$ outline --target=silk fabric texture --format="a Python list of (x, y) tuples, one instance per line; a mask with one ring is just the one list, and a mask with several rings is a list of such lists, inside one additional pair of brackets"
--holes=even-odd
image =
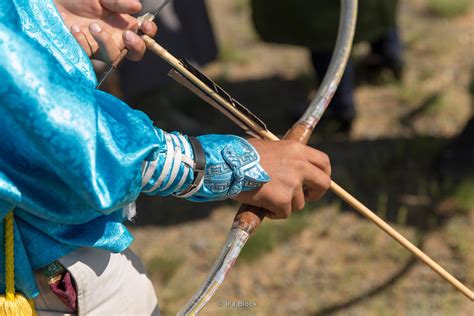
[[(97, 82), (90, 61), (69, 32), (51, 0), (1, 0), (0, 6), (0, 245), (4, 245), (3, 218), (14, 206), (15, 224), (15, 272), (16, 290), (31, 298), (39, 295), (34, 280), (33, 271), (81, 247), (95, 247), (116, 253), (124, 251), (134, 239), (123, 224), (125, 218), (123, 208), (133, 202), (143, 189), (150, 194), (169, 195), (185, 189), (193, 180), (193, 170), (177, 157), (193, 158), (193, 153), (188, 150), (187, 138), (177, 133), (169, 134), (155, 127), (144, 113), (134, 110), (113, 96), (95, 89)], [(228, 135), (206, 135), (198, 137), (203, 145), (207, 161), (204, 184), (196, 194), (189, 198), (194, 201), (206, 201), (226, 198), (256, 187), (270, 179), (258, 164), (259, 156), (249, 143), (239, 137)], [(0, 291), (4, 291), (4, 251), (0, 249)], [(149, 180), (144, 183), (142, 177), (151, 165), (155, 168)], [(163, 175), (165, 162), (172, 151), (172, 166)], [(158, 178), (162, 180), (162, 185), (155, 185)]]

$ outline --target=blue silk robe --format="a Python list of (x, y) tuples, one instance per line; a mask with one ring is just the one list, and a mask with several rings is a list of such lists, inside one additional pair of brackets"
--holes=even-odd
[[(13, 208), (15, 217), (15, 268), (16, 290), (34, 298), (38, 293), (34, 280), (33, 271), (80, 247), (96, 247), (119, 253), (129, 246), (133, 238), (123, 224), (124, 219), (123, 207), (134, 201), (142, 190), (152, 194), (169, 195), (185, 189), (193, 180), (193, 172), (176, 158), (176, 151), (194, 158), (186, 138), (178, 134), (169, 134), (155, 127), (145, 114), (134, 110), (111, 95), (94, 89), (97, 82), (90, 61), (68, 31), (51, 0), (1, 0), (0, 8), (0, 246), (0, 291), (4, 291), (3, 217)], [(203, 201), (226, 198), (270, 180), (258, 164), (258, 155), (246, 141), (234, 136), (205, 135), (199, 137), (207, 158), (205, 183), (190, 200)], [(173, 157), (166, 162), (171, 152), (175, 152)]]

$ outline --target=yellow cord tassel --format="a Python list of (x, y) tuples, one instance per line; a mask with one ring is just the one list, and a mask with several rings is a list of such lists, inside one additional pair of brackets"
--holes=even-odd
[(6, 284), (5, 289), (6, 295), (0, 295), (0, 316), (31, 316), (36, 315), (32, 301), (29, 301), (26, 297), (19, 293), (15, 293), (14, 257), (14, 220), (13, 211), (10, 211), (8, 215), (5, 218), (5, 229), (4, 227), (5, 235), (5, 282)]

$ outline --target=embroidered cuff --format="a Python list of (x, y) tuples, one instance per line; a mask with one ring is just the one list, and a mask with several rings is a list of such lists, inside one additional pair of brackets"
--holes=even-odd
[[(236, 196), (241, 192), (257, 188), (271, 179), (259, 164), (259, 157), (257, 152), (246, 140), (236, 136), (228, 135), (205, 135), (197, 137), (203, 148), (206, 160), (205, 175), (199, 189), (191, 196), (185, 195), (186, 199), (198, 202), (220, 200)], [(142, 191), (148, 194), (165, 196), (173, 194), (178, 196), (192, 184), (194, 179), (194, 153), (187, 137), (177, 133), (167, 133), (157, 128), (157, 136), (163, 145), (150, 160), (143, 163), (142, 174)]]
[(205, 150), (206, 158), (206, 172), (203, 185), (199, 191), (187, 199), (192, 201), (201, 202), (219, 200), (233, 197), (237, 195), (242, 191), (251, 190), (257, 188), (271, 179), (259, 164), (259, 156), (255, 149), (244, 139), (236, 136), (228, 135), (205, 135), (197, 137)]

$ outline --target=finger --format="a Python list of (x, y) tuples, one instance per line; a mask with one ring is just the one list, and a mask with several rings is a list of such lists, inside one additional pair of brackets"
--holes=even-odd
[(103, 30), (99, 24), (94, 22), (90, 24), (89, 29), (93, 37), (97, 43), (99, 47), (98, 51), (94, 55), (94, 57), (107, 63), (113, 62), (120, 54), (120, 49), (115, 42), (112, 37), (109, 33)]
[(146, 46), (144, 42), (137, 34), (133, 32), (128, 30), (123, 33), (123, 38), (125, 45), (128, 50), (129, 51), (127, 55), (128, 59), (135, 61), (138, 61), (142, 59), (146, 49)]
[(142, 29), (143, 33), (151, 37), (153, 37), (156, 35), (157, 31), (157, 25), (153, 22), (148, 21), (144, 21), (141, 26), (141, 31)]
[(326, 193), (330, 186), (331, 180), (329, 176), (325, 172), (309, 163), (305, 169), (304, 182), (305, 187), (306, 185), (306, 196), (307, 200), (311, 201), (318, 200)]
[(329, 156), (323, 152), (315, 149), (308, 146), (306, 146), (306, 156), (309, 162), (320, 169), (324, 171), (327, 175), (331, 176), (331, 166)]
[(306, 196), (306, 200), (309, 201), (317, 201), (319, 200), (325, 195), (326, 191), (318, 191), (308, 190)]
[(83, 49), (89, 58), (90, 57), (92, 56), (92, 51), (86, 37), (77, 24), (73, 24), (70, 29), (71, 33), (79, 44)]
[(267, 217), (270, 219), (276, 220), (277, 219), (286, 219), (287, 217), (286, 215), (286, 217), (283, 215), (279, 213), (275, 213), (270, 211), (267, 212)]
[(90, 48), (91, 52), (91, 58), (95, 58), (93, 56), (98, 53), (99, 49), (99, 45), (98, 44), (94, 38), (89, 30), (85, 31), (86, 30), (82, 30), (84, 36), (85, 36)]
[(291, 213), (292, 205), (289, 201), (288, 199), (288, 202), (283, 201), (275, 203), (274, 201), (269, 203), (263, 203), (263, 208), (267, 210), (268, 210), (268, 212), (267, 216), (272, 219), (285, 219), (289, 217)]
[(106, 8), (111, 11), (116, 13), (131, 14), (137, 13), (141, 10), (142, 6), (139, 0), (100, 0), (100, 3)]
[(296, 190), (295, 194), (292, 200), (292, 212), (295, 212), (300, 211), (304, 208), (305, 204), (305, 195), (303, 190), (302, 188), (297, 190)]

